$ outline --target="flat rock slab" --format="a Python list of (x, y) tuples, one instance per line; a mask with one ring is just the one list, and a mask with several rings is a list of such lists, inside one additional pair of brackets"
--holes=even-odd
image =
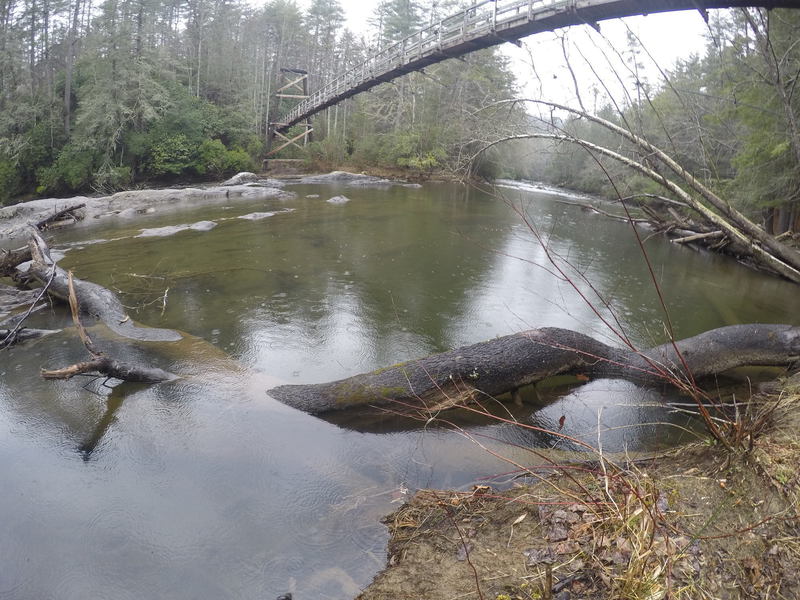
[(248, 200), (259, 199), (287, 199), (294, 198), (295, 194), (281, 190), (278, 186), (283, 184), (272, 180), (262, 180), (260, 185), (231, 185), (202, 188), (191, 188), (123, 191), (109, 196), (90, 198), (82, 196), (65, 199), (50, 198), (31, 201), (0, 208), (0, 247), (11, 247), (17, 242), (28, 237), (28, 226), (72, 205), (85, 204), (84, 208), (76, 209), (75, 215), (85, 223), (91, 223), (95, 220), (116, 217), (129, 218), (139, 214), (164, 211), (181, 206), (220, 202), (238, 199)]
[(396, 182), (378, 177), (362, 174), (351, 173), (343, 171), (335, 171), (327, 174), (307, 176), (298, 180), (297, 183), (302, 184), (338, 184), (352, 186), (385, 186), (394, 185)]

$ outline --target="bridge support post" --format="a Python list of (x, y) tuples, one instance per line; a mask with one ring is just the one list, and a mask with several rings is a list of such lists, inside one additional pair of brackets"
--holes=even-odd
[[(300, 124), (304, 129), (300, 134), (290, 138), (285, 134), (289, 128), (286, 123), (270, 122), (268, 129), (267, 144), (267, 157), (268, 157), (291, 145), (303, 150), (313, 138), (313, 128), (309, 117), (305, 122)], [(305, 70), (294, 68), (279, 68), (282, 78), (281, 85), (276, 91), (274, 95), (278, 100), (278, 107), (282, 99), (286, 98), (301, 101), (309, 98), (308, 83), (308, 74)], [(277, 137), (283, 142), (278, 147), (272, 148)], [(297, 142), (301, 137), (303, 141), (302, 148)]]

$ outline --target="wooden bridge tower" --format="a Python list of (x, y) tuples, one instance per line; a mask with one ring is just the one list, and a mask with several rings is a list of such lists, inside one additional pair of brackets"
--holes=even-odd
[[(287, 124), (278, 122), (270, 122), (268, 132), (268, 149), (267, 156), (273, 155), (290, 145), (303, 149), (312, 139), (313, 128), (309, 117), (303, 122), (297, 124), (303, 128), (302, 132), (290, 138), (279, 130)], [(279, 101), (285, 98), (297, 100), (299, 102), (309, 98), (308, 87), (308, 71), (296, 68), (280, 68), (281, 79), (280, 84), (274, 95)], [(277, 137), (282, 144), (273, 149), (272, 145)], [(302, 138), (302, 148), (298, 142)]]

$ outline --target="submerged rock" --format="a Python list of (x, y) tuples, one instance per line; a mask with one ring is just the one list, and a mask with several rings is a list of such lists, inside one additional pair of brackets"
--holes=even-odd
[(341, 195), (337, 195), (327, 200), (326, 202), (333, 204), (344, 204), (350, 201), (350, 199), (345, 196)]
[(137, 237), (164, 237), (172, 235), (182, 231), (193, 230), (203, 232), (209, 231), (217, 226), (217, 223), (212, 221), (202, 221), (192, 224), (185, 224), (155, 228), (142, 229)]
[(238, 216), (237, 218), (242, 219), (255, 221), (274, 216), (277, 213), (273, 212), (256, 212)]
[(201, 221), (194, 224), (190, 225), (189, 229), (197, 231), (203, 231), (201, 232), (209, 231), (217, 226), (217, 223), (213, 221)]

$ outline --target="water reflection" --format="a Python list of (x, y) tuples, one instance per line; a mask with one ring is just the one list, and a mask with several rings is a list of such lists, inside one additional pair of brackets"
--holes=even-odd
[[(63, 366), (84, 358), (85, 351), (69, 325), (69, 314), (57, 307), (35, 314), (31, 326), (66, 328), (62, 334), (5, 352), (0, 356), (0, 447), (6, 493), (1, 495), (0, 598), (275, 597), (290, 590), (300, 597), (350, 598), (384, 565), (385, 530), (378, 520), (404, 498), (403, 490), (429, 486), (465, 488), (484, 475), (512, 470), (505, 462), (477, 448), (477, 441), (525, 466), (542, 462), (530, 446), (564, 457), (574, 447), (550, 429), (611, 451), (658, 447), (685, 433), (686, 418), (663, 409), (664, 394), (621, 381), (560, 381), (526, 390), (525, 406), (489, 404), (490, 412), (505, 422), (470, 412), (447, 414), (448, 423), (358, 415), (307, 416), (271, 400), (265, 391), (276, 378), (291, 382), (326, 381), (533, 326), (560, 326), (603, 334), (594, 314), (563, 284), (532, 263), (545, 263), (545, 255), (504, 201), (456, 185), (431, 185), (424, 188), (346, 189), (351, 202), (335, 206), (324, 201), (343, 190), (320, 186), (296, 186), (297, 200), (262, 200), (153, 216), (62, 234), (61, 242), (75, 242), (62, 264), (80, 276), (119, 290), (142, 323), (186, 331), (187, 337), (178, 344), (132, 344), (92, 330), (110, 354), (184, 374), (183, 380), (157, 386), (81, 387), (86, 381), (46, 382), (38, 377), (39, 367)], [(521, 201), (555, 250), (583, 271), (628, 323), (638, 344), (663, 341), (657, 305), (627, 227), (554, 202), (554, 196), (505, 192), (510, 200)], [(722, 259), (652, 240), (647, 244), (681, 336), (736, 321), (796, 322), (798, 303), (793, 287), (748, 271)], [(184, 230), (167, 237), (136, 237), (142, 229), (215, 221), (212, 231)], [(235, 217), (264, 211), (277, 213), (260, 221)], [(107, 242), (81, 242), (88, 233)]]

